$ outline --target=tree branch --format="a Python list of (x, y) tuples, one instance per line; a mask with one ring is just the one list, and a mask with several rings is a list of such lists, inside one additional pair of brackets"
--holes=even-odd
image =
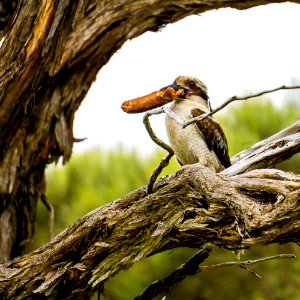
[(209, 243), (208, 245), (203, 246), (201, 250), (194, 255), (186, 262), (165, 278), (156, 281), (147, 287), (139, 296), (135, 297), (135, 300), (148, 300), (152, 299), (158, 295), (168, 291), (171, 287), (177, 283), (182, 281), (188, 276), (195, 275), (198, 271), (199, 266), (209, 255), (213, 248)]
[(164, 168), (168, 165), (170, 160), (174, 154), (174, 152), (172, 148), (167, 144), (163, 141), (157, 137), (152, 128), (150, 122), (149, 117), (153, 115), (160, 114), (164, 112), (164, 108), (160, 108), (158, 109), (154, 109), (150, 111), (145, 113), (143, 118), (143, 122), (148, 133), (151, 139), (158, 145), (168, 152), (168, 154), (161, 160), (159, 165), (156, 167), (151, 176), (148, 184), (146, 189), (148, 194), (152, 193), (153, 187), (154, 184), (160, 174)]
[(197, 121), (199, 121), (212, 115), (221, 110), (227, 106), (231, 103), (235, 101), (242, 101), (261, 96), (265, 94), (272, 93), (281, 90), (299, 89), (300, 85), (290, 86), (286, 86), (284, 85), (279, 87), (271, 89), (248, 95), (242, 97), (240, 96), (233, 96), (226, 101), (222, 104), (208, 113), (203, 114), (199, 116), (192, 118), (186, 121), (182, 124), (183, 129), (184, 128), (193, 123)]
[(227, 175), (231, 175), (240, 174), (252, 170), (262, 168), (267, 168), (272, 167), (277, 164), (287, 159), (300, 152), (300, 121), (298, 121), (285, 129), (284, 129), (270, 137), (255, 144), (249, 148), (239, 153), (232, 158), (231, 157), (232, 166), (228, 168), (221, 172), (222, 174)]
[[(265, 151), (266, 151), (266, 147), (262, 148), (266, 145), (274, 143), (274, 144), (278, 143), (277, 147), (278, 146), (279, 146), (282, 141), (283, 143), (285, 138), (289, 139), (293, 139), (297, 141), (297, 137), (300, 132), (300, 121), (297, 121), (297, 122), (267, 138), (263, 140), (258, 142), (252, 146), (242, 151), (231, 158), (232, 163), (235, 164), (239, 161), (246, 158), (247, 156), (254, 155), (254, 152), (261, 148)], [(287, 153), (286, 158), (289, 158), (291, 153)], [(267, 167), (266, 165), (263, 167)]]
[(50, 243), (31, 253), (7, 263), (0, 268), (0, 297), (25, 298), (31, 295), (54, 295), (59, 292), (61, 298), (77, 299), (96, 290), (103, 290), (103, 283), (122, 269), (126, 269), (143, 258), (165, 250), (181, 247), (200, 247), (209, 242), (218, 246), (230, 249), (239, 249), (275, 243), (300, 242), (300, 176), (276, 170), (256, 170), (241, 175), (229, 176), (214, 173), (210, 169), (197, 165), (191, 165), (183, 168), (174, 175), (159, 180), (154, 187), (154, 193), (147, 195), (144, 187), (118, 200), (92, 211), (59, 235)]
[(43, 204), (44, 204), (46, 208), (49, 212), (49, 222), (48, 220), (49, 226), (48, 224), (49, 230), (49, 237), (51, 241), (54, 237), (54, 233), (55, 217), (55, 211), (54, 207), (45, 194), (44, 194), (42, 195), (41, 196), (41, 200)]
[(168, 292), (171, 287), (175, 284), (184, 280), (188, 276), (194, 275), (198, 273), (214, 269), (232, 266), (237, 265), (249, 271), (255, 275), (258, 276), (256, 273), (247, 269), (245, 265), (250, 265), (260, 263), (265, 261), (277, 259), (292, 258), (297, 257), (293, 254), (283, 254), (261, 258), (261, 259), (242, 261), (232, 261), (218, 264), (199, 267), (199, 263), (200, 264), (208, 257), (209, 253), (212, 249), (209, 244), (205, 247), (204, 247), (191, 258), (168, 276), (160, 280), (156, 281), (147, 287), (140, 295), (135, 298), (135, 300), (148, 300), (152, 299), (156, 296), (163, 293)]
[(265, 257), (263, 258), (253, 260), (239, 261), (234, 261), (216, 264), (215, 265), (203, 266), (199, 268), (197, 272), (201, 272), (211, 270), (213, 269), (226, 267), (235, 265), (242, 266), (257, 264), (265, 261), (277, 259), (295, 258), (297, 257), (293, 254), (280, 254), (278, 255)]
[(164, 107), (160, 107), (162, 108), (154, 109), (145, 113), (143, 119), (144, 124), (147, 131), (150, 137), (155, 143), (168, 152), (168, 153), (173, 155), (174, 153), (173, 149), (167, 144), (162, 140), (157, 137), (150, 124), (149, 117), (153, 115), (161, 114), (161, 113), (165, 112), (165, 108)]
[(175, 154), (171, 153), (168, 153), (160, 162), (159, 164), (154, 170), (147, 185), (147, 194), (151, 194), (153, 192), (153, 188), (154, 184), (164, 168), (168, 166), (170, 160), (173, 156)]
[(20, 1), (17, 8), (3, 23), (5, 38), (0, 48), (0, 218), (0, 259), (7, 263), (0, 265), (0, 298), (52, 298), (85, 299), (96, 290), (102, 291), (104, 283), (122, 269), (128, 268), (137, 261), (152, 254), (181, 246), (190, 247), (200, 247), (208, 242), (225, 247), (235, 249), (278, 242), (299, 242), (299, 176), (273, 170), (262, 170), (234, 176), (217, 174), (197, 165), (187, 167), (155, 184), (151, 195), (147, 195), (143, 188), (96, 210), (83, 217), (49, 243), (33, 252), (10, 261), (13, 256), (21, 255), (26, 250), (19, 246), (33, 236), (36, 204), (41, 195), (45, 193), (45, 178), (44, 173), (46, 165), (57, 160), (62, 156), (65, 162), (70, 158), (74, 139), (72, 128), (75, 113), (101, 68), (126, 41), (134, 38), (149, 30), (156, 31), (166, 24), (178, 21), (186, 16), (224, 7), (243, 9), (263, 4), (285, 2), (281, 1), (249, 0), (245, 1), (197, 0), (144, 1), (140, 0), (128, 1), (71, 1), (67, 0), (37, 1)]

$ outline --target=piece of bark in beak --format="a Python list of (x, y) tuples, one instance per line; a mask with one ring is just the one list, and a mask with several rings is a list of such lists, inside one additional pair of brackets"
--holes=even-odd
[(139, 113), (147, 111), (164, 105), (176, 99), (184, 94), (184, 90), (182, 89), (178, 89), (176, 90), (170, 85), (158, 91), (153, 92), (147, 95), (123, 102), (121, 106), (122, 110), (127, 113)]

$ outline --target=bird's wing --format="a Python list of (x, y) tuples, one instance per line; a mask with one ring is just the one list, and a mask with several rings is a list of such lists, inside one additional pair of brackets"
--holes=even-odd
[[(225, 168), (231, 166), (231, 164), (228, 152), (228, 146), (226, 138), (224, 133), (220, 125), (211, 117), (208, 117), (204, 119), (195, 122), (198, 128), (201, 132), (208, 146), (209, 150), (213, 150), (221, 163)], [(205, 112), (197, 108), (193, 108), (191, 112), (192, 117), (197, 117)]]

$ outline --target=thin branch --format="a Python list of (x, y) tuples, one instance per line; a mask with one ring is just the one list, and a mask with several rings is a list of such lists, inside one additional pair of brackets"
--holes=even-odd
[(200, 267), (199, 266), (209, 255), (212, 249), (212, 245), (209, 244), (205, 246), (187, 261), (178, 268), (173, 272), (164, 278), (154, 282), (150, 285), (139, 295), (134, 300), (148, 300), (152, 299), (158, 295), (162, 293), (166, 292), (175, 284), (184, 280), (187, 276), (191, 276), (201, 272), (218, 268), (226, 267), (230, 266), (237, 265), (245, 269), (254, 275), (260, 278), (258, 274), (253, 271), (248, 269), (246, 266), (256, 264), (265, 261), (277, 259), (292, 258), (297, 257), (293, 254), (283, 254), (272, 256), (267, 257), (254, 260), (240, 261), (233, 261), (212, 265)]
[(249, 268), (244, 265), (240, 265), (240, 267), (248, 271), (248, 272), (261, 279), (262, 277), (258, 274), (252, 270), (249, 269)]
[(155, 182), (159, 175), (166, 166), (168, 166), (170, 160), (174, 154), (172, 153), (168, 153), (160, 162), (158, 166), (157, 166), (153, 172), (147, 185), (147, 194), (151, 194), (153, 190), (153, 186)]
[(277, 259), (292, 258), (296, 258), (296, 255), (292, 254), (278, 254), (280, 255), (270, 256), (254, 260), (238, 261), (233, 261), (217, 264), (206, 266), (200, 267), (197, 272), (198, 273), (203, 272), (209, 270), (225, 267), (233, 266), (234, 265), (243, 266), (256, 264), (265, 261)]
[(151, 194), (152, 192), (153, 186), (155, 182), (159, 175), (162, 171), (169, 163), (170, 160), (174, 154), (174, 152), (172, 148), (167, 144), (163, 141), (157, 137), (152, 128), (149, 120), (150, 116), (163, 113), (164, 112), (164, 108), (163, 107), (158, 109), (154, 109), (146, 113), (145, 114), (143, 118), (143, 122), (150, 137), (154, 142), (168, 152), (167, 156), (161, 160), (160, 164), (159, 164), (153, 172), (147, 185), (147, 194)]
[(151, 111), (146, 112), (143, 118), (143, 122), (150, 137), (154, 142), (169, 153), (173, 155), (174, 153), (173, 149), (167, 144), (163, 141), (157, 137), (152, 128), (150, 124), (149, 118), (150, 116), (160, 114), (165, 112), (165, 111), (164, 107), (159, 107), (161, 108), (151, 110)]
[(182, 119), (177, 115), (168, 107), (163, 107), (164, 113), (171, 119), (172, 119), (178, 124), (183, 127), (186, 121), (185, 121)]
[(183, 122), (185, 123), (181, 126), (184, 128), (193, 123), (197, 121), (199, 121), (212, 115), (224, 108), (232, 102), (237, 101), (245, 100), (258, 97), (263, 95), (266, 94), (275, 92), (280, 90), (299, 89), (300, 85), (290, 86), (286, 86), (284, 85), (279, 87), (267, 90), (266, 90), (243, 97), (238, 96), (234, 96), (230, 98), (222, 104), (208, 113), (203, 114), (197, 117), (189, 119), (190, 120)]
[(163, 292), (167, 292), (171, 286), (183, 280), (188, 276), (196, 274), (198, 271), (198, 267), (209, 255), (213, 247), (210, 243), (207, 245), (203, 246), (203, 248), (194, 255), (187, 261), (169, 275), (162, 279), (158, 280), (154, 282), (150, 285), (139, 295), (134, 300), (145, 300), (152, 299)]
[(49, 226), (48, 224), (49, 228), (49, 234), (50, 240), (53, 240), (54, 236), (55, 236), (54, 233), (55, 213), (55, 211), (54, 207), (45, 194), (42, 194), (41, 196), (41, 200), (43, 204), (44, 204), (46, 208), (49, 212)]
[(73, 142), (76, 143), (77, 143), (87, 140), (87, 138), (73, 138)]

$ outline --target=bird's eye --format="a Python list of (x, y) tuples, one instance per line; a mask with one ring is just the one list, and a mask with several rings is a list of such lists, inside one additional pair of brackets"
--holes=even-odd
[(189, 82), (188, 85), (188, 87), (192, 89), (196, 87), (195, 83), (193, 82)]

